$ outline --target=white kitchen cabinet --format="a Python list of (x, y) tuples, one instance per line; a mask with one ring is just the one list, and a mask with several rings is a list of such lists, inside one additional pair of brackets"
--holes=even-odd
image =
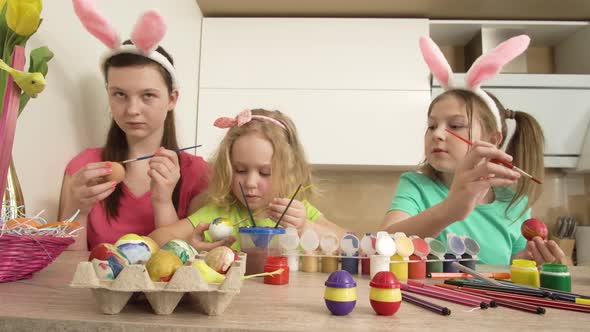
[(374, 91), (280, 90), (250, 89), (246, 90), (202, 89), (200, 93), (197, 138), (197, 142), (204, 145), (200, 152), (207, 157), (215, 150), (227, 129), (220, 129), (213, 126), (215, 119), (221, 116), (234, 116), (244, 108), (263, 108), (282, 111), (294, 120), (309, 161), (314, 165), (337, 166), (415, 166), (422, 160), (427, 108), (431, 94), (427, 91)]
[(355, 19), (327, 18), (203, 18), (200, 86), (204, 88), (317, 89), (424, 90), (429, 89), (428, 70), (421, 57), (418, 46), (418, 38), (429, 34), (428, 19)]

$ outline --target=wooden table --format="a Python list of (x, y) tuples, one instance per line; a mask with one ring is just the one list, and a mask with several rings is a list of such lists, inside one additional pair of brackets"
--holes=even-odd
[[(546, 315), (537, 315), (500, 307), (483, 310), (475, 310), (447, 302), (432, 300), (450, 307), (452, 316), (440, 316), (404, 302), (399, 311), (392, 317), (377, 316), (373, 311), (368, 300), (369, 289), (367, 276), (356, 277), (358, 295), (357, 306), (351, 314), (340, 317), (331, 315), (324, 304), (323, 295), (327, 274), (296, 272), (291, 274), (290, 285), (276, 286), (262, 284), (262, 279), (246, 281), (239, 294), (221, 316), (207, 316), (193, 310), (188, 304), (181, 302), (172, 315), (162, 316), (153, 314), (147, 302), (129, 303), (119, 315), (103, 315), (98, 310), (90, 290), (70, 288), (68, 285), (78, 262), (86, 259), (88, 252), (65, 252), (51, 265), (28, 280), (0, 284), (0, 331), (155, 331), (185, 331), (194, 330), (219, 331), (252, 330), (292, 330), (296, 331), (341, 330), (470, 330), (536, 331), (554, 329), (561, 331), (587, 329), (590, 324), (590, 314), (547, 308)], [(573, 291), (584, 294), (590, 294), (590, 269), (586, 267), (574, 267), (573, 271)]]

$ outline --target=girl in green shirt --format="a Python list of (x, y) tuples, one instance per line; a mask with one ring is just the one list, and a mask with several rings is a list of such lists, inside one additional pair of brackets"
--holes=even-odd
[[(535, 259), (538, 263), (559, 261), (565, 254), (554, 241), (545, 241), (539, 237), (527, 242), (520, 233), (520, 225), (530, 214), (529, 207), (541, 194), (541, 186), (524, 177), (519, 173), (490, 160), (497, 159), (512, 163), (542, 181), (544, 173), (543, 156), (544, 139), (541, 128), (535, 119), (527, 113), (505, 109), (495, 97), (485, 92), (479, 87), (483, 81), (492, 77), (500, 71), (501, 67), (526, 49), (530, 39), (523, 35), (511, 39), (477, 60), (467, 74), (464, 86), (457, 87), (451, 79), (452, 72), (441, 51), (429, 38), (421, 38), (420, 45), (423, 55), (434, 76), (439, 80), (446, 91), (432, 101), (428, 110), (428, 128), (425, 135), (425, 160), (418, 174), (404, 174), (381, 229), (391, 233), (400, 231), (422, 237), (437, 237), (445, 243), (447, 232), (473, 237), (481, 246), (480, 258), (483, 263), (496, 264), (509, 264), (511, 258)], [(516, 124), (515, 132), (507, 142), (506, 153), (500, 149), (507, 138), (506, 119), (513, 119)], [(447, 129), (474, 142), (471, 146), (451, 135)]]
[[(294, 123), (281, 112), (258, 109), (242, 111), (236, 118), (218, 118), (214, 125), (228, 130), (211, 162), (212, 169), (211, 179), (203, 206), (192, 215), (169, 226), (161, 228), (149, 235), (158, 243), (162, 244), (172, 239), (182, 239), (188, 242), (198, 250), (208, 250), (223, 245), (230, 245), (238, 251), (240, 246), (237, 228), (252, 225), (250, 220), (234, 226), (233, 236), (213, 242), (207, 231), (211, 222), (218, 217), (222, 217), (233, 223), (248, 218), (246, 202), (252, 211), (261, 211), (256, 217), (256, 226), (274, 226), (287, 207), (291, 196), (300, 184), (305, 186), (312, 183), (311, 169), (306, 160)], [(333, 232), (340, 238), (346, 231), (328, 220), (308, 201), (313, 190), (301, 191), (288, 208), (280, 222), (280, 227), (295, 227), (300, 234), (307, 227), (313, 227), (318, 233)], [(245, 196), (241, 192), (240, 183), (243, 188)]]

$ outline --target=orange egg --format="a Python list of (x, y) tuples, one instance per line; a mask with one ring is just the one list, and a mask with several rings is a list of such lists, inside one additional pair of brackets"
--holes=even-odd
[(104, 177), (105, 181), (113, 181), (120, 182), (124, 180), (125, 176), (125, 170), (124, 166), (120, 163), (116, 162), (112, 162), (111, 166), (112, 172), (112, 173)]
[(11, 229), (19, 227), (27, 227), (27, 226), (35, 228), (39, 227), (41, 225), (36, 220), (24, 217), (20, 217), (7, 221), (6, 224), (7, 229)]

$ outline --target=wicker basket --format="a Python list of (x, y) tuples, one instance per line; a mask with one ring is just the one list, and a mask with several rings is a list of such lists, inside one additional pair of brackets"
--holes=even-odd
[(0, 282), (6, 282), (31, 278), (33, 273), (40, 271), (52, 262), (70, 245), (75, 241), (73, 237), (58, 237), (47, 235), (37, 235), (33, 236), (27, 235), (18, 235), (2, 234), (0, 237)]

